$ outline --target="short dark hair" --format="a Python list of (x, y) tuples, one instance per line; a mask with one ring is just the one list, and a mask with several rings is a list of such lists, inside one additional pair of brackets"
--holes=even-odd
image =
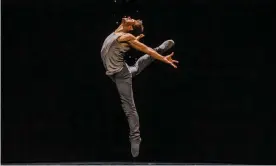
[(132, 24), (133, 29), (130, 33), (135, 36), (137, 36), (143, 33), (144, 28), (142, 20), (136, 20), (136, 22), (133, 26)]

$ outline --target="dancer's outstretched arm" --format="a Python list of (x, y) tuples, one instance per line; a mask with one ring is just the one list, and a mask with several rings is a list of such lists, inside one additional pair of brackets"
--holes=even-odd
[(130, 46), (142, 52), (151, 56), (156, 59), (168, 64), (172, 65), (175, 69), (176, 68), (178, 67), (173, 63), (178, 63), (178, 61), (172, 59), (172, 55), (173, 57), (174, 53), (172, 53), (166, 56), (163, 56), (158, 53), (153, 49), (149, 47), (137, 40), (137, 37), (136, 37), (129, 33), (127, 33), (118, 38), (119, 42), (125, 42), (129, 43)]

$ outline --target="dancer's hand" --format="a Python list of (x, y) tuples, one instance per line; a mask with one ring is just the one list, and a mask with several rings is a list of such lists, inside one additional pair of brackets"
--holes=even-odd
[(140, 34), (140, 35), (136, 37), (136, 40), (139, 40), (145, 36), (144, 34)]
[(174, 54), (174, 52), (171, 53), (171, 54), (164, 57), (165, 61), (169, 64), (173, 66), (175, 68), (176, 68), (178, 67), (174, 64), (177, 63), (177, 64), (180, 63), (176, 60), (173, 60), (172, 57)]

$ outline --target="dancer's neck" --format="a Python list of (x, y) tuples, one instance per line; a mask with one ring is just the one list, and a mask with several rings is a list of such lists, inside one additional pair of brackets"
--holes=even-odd
[(115, 33), (126, 33), (128, 32), (124, 29), (123, 25), (120, 25), (115, 31)]

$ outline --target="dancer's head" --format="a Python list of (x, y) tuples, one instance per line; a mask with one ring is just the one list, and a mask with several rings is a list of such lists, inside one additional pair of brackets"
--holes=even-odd
[(142, 20), (137, 20), (133, 19), (130, 17), (126, 17), (122, 19), (122, 23), (121, 24), (123, 27), (124, 31), (132, 34), (135, 36), (137, 36), (143, 33), (144, 28)]

